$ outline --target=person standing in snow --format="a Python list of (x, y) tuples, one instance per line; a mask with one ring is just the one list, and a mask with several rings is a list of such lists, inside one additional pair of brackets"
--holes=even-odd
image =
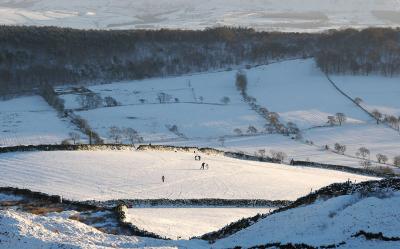
[(163, 184), (165, 181), (165, 176), (163, 174), (162, 179), (161, 177)]

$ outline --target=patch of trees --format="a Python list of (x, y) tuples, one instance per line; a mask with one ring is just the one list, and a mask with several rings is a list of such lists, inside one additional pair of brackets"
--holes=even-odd
[(111, 126), (108, 131), (108, 136), (113, 143), (116, 144), (121, 144), (124, 140), (128, 141), (133, 147), (136, 143), (143, 143), (144, 141), (143, 137), (134, 129), (132, 128), (120, 128), (116, 126)]
[(317, 64), (324, 72), (331, 74), (361, 74), (368, 75), (372, 73), (381, 74), (387, 76), (392, 76), (400, 74), (400, 29), (382, 28), (370, 28), (362, 30), (348, 29), (340, 31), (331, 31), (321, 34), (318, 44), (318, 51), (315, 56)]
[(171, 132), (177, 136), (182, 138), (186, 138), (186, 137), (183, 133), (179, 131), (178, 126), (174, 124), (175, 125), (166, 125), (166, 128)]
[(90, 93), (82, 94), (76, 97), (76, 99), (80, 106), (84, 109), (95, 109), (100, 107), (103, 106), (103, 100), (100, 95), (92, 92), (88, 92)]
[(104, 142), (98, 134), (93, 130), (92, 129), (86, 120), (79, 116), (70, 112), (69, 111), (68, 115), (71, 119), (71, 122), (77, 126), (80, 130), (80, 131), (88, 136), (89, 140), (89, 144), (103, 144)]
[(341, 125), (346, 122), (347, 118), (345, 114), (343, 113), (337, 113), (333, 116), (329, 116), (327, 117), (328, 121), (326, 122), (331, 126), (338, 125), (342, 126)]
[(316, 34), (306, 34), (267, 32), (256, 32), (252, 29), (223, 27), (201, 30), (79, 30), (67, 28), (49, 27), (0, 26), (0, 79), (1, 85), (0, 94), (31, 90), (47, 83), (53, 85), (93, 82), (104, 82), (180, 74), (226, 68), (236, 65), (265, 63), (276, 59), (309, 56), (315, 50)]
[(40, 94), (46, 101), (49, 105), (56, 109), (59, 113), (63, 113), (65, 109), (64, 104), (64, 100), (60, 98), (54, 90), (52, 86), (48, 84), (44, 84), (41, 88), (40, 90)]

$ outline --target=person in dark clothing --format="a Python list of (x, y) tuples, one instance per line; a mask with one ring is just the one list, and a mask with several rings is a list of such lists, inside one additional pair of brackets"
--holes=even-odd
[(165, 176), (163, 174), (162, 179), (161, 177), (163, 184), (165, 181)]

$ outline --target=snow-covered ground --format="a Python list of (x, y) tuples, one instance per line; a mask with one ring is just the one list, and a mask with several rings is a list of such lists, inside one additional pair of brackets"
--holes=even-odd
[[(140, 199), (166, 198), (171, 199), (205, 198), (243, 199), (294, 200), (311, 191), (335, 182), (344, 182), (350, 179), (358, 182), (375, 178), (335, 171), (313, 168), (298, 167), (276, 164), (245, 161), (219, 156), (214, 156), (202, 154), (202, 161), (194, 161), (194, 153), (188, 153), (148, 151), (58, 151), (56, 152), (37, 152), (9, 153), (0, 155), (0, 186), (14, 186), (52, 194), (61, 195), (68, 199), (81, 200)], [(201, 162), (209, 163), (209, 170), (200, 170)], [(165, 184), (160, 180), (165, 175)]]
[(47, 249), (56, 248), (174, 248), (202, 249), (207, 248), (233, 248), (239, 245), (243, 248), (270, 243), (303, 243), (313, 246), (317, 246), (342, 243), (339, 248), (366, 249), (370, 248), (391, 249), (400, 247), (400, 241), (366, 240), (363, 236), (357, 237), (351, 237), (361, 230), (371, 233), (380, 233), (387, 237), (400, 237), (400, 218), (398, 210), (400, 203), (400, 192), (366, 196), (362, 198), (358, 194), (340, 196), (325, 200), (320, 200), (313, 204), (299, 207), (271, 215), (257, 222), (251, 226), (226, 238), (218, 240), (212, 245), (205, 241), (195, 240), (160, 240), (130, 236), (120, 236), (105, 234), (93, 228), (76, 221), (68, 219), (62, 215), (39, 216), (12, 210), (6, 210), (0, 211), (0, 239), (2, 247), (12, 249), (42, 248)]
[[(234, 134), (234, 129), (238, 128), (245, 132), (250, 124), (262, 131), (265, 122), (243, 102), (242, 98), (235, 88), (235, 71), (207, 73), (165, 78), (159, 78), (91, 86), (87, 87), (90, 91), (100, 95), (103, 99), (109, 96), (114, 98), (122, 106), (112, 107), (104, 107), (86, 111), (76, 111), (76, 113), (88, 121), (91, 126), (107, 141), (110, 126), (116, 126), (120, 128), (134, 128), (148, 142), (177, 139), (177, 135), (171, 132), (168, 128), (174, 125), (178, 126), (178, 131), (188, 138), (208, 138)], [(57, 90), (65, 101), (67, 109), (72, 109), (80, 108), (77, 94), (71, 94), (70, 87), (62, 87)], [(170, 95), (171, 100), (166, 104), (160, 104), (156, 97), (160, 92)], [(225, 97), (229, 98), (228, 103), (223, 104), (221, 100)]]
[(90, 226), (88, 226), (80, 222), (69, 219), (61, 215), (47, 216), (41, 216), (10, 210), (0, 211), (0, 248), (15, 249), (25, 249), (40, 248), (44, 249), (65, 248), (83, 249), (84, 248), (108, 249), (123, 248), (153, 248), (168, 249), (185, 248), (209, 248), (209, 245), (204, 241), (172, 241), (158, 240), (133, 236), (122, 236), (106, 234)]
[(141, 229), (152, 232), (161, 236), (173, 239), (188, 239), (195, 236), (200, 236), (206, 233), (220, 229), (230, 223), (240, 219), (254, 216), (258, 214), (267, 213), (273, 210), (268, 208), (134, 208), (132, 209), (128, 209), (126, 220)]
[[(358, 148), (365, 147), (371, 150), (371, 158), (375, 160), (375, 154), (380, 153), (386, 155), (391, 159), (396, 155), (400, 142), (400, 136), (394, 131), (382, 125), (376, 126), (375, 121), (368, 115), (334, 88), (323, 73), (317, 68), (313, 59), (301, 59), (275, 63), (245, 70), (248, 78), (248, 94), (256, 98), (258, 104), (274, 112), (278, 112), (282, 122), (294, 122), (299, 128), (304, 129), (302, 143), (280, 135), (262, 134), (255, 136), (234, 136), (234, 129), (238, 128), (245, 134), (249, 125), (256, 127), (259, 131), (264, 131), (265, 121), (243, 101), (234, 84), (236, 71), (228, 71), (188, 75), (177, 77), (157, 78), (109, 84), (89, 86), (88, 89), (104, 98), (110, 96), (117, 100), (122, 106), (75, 112), (88, 120), (92, 127), (106, 140), (110, 141), (109, 128), (114, 125), (123, 128), (134, 128), (147, 142), (179, 145), (183, 146), (192, 145), (203, 147), (216, 147), (230, 151), (242, 151), (252, 154), (263, 148), (269, 155), (270, 150), (285, 152), (290, 159), (314, 161), (324, 163), (360, 167), (360, 159), (341, 155), (321, 149), (327, 144), (332, 148), (334, 143), (340, 143), (347, 146), (347, 154), (353, 156)], [(345, 83), (360, 82), (368, 82), (363, 88), (357, 86), (350, 89), (364, 89), (372, 99), (378, 101), (382, 99), (386, 109), (396, 109), (398, 105), (396, 101), (397, 88), (395, 84), (399, 78), (388, 78), (372, 76), (370, 81), (357, 76), (338, 76), (333, 79), (346, 79)], [(313, 129), (309, 127), (327, 125), (327, 117), (340, 112), (347, 116), (346, 125)], [(68, 108), (78, 109), (77, 94), (71, 94), (70, 87), (62, 87), (58, 89)], [(157, 95), (162, 92), (171, 95), (170, 104), (158, 104)], [(181, 138), (167, 129), (175, 124), (181, 134)], [(372, 82), (382, 81), (385, 86), (375, 94), (374, 89), (380, 88)], [(230, 102), (220, 106), (223, 96), (229, 97)], [(304, 144), (306, 140), (314, 142), (316, 146)], [(220, 139), (223, 135), (225, 141), (222, 145)], [(370, 102), (376, 106), (379, 102)], [(386, 100), (385, 93), (389, 96)], [(369, 101), (365, 96), (365, 102)]]
[(328, 116), (340, 112), (346, 114), (348, 123), (362, 123), (371, 119), (371, 118), (358, 108), (354, 104), (339, 93), (329, 82), (324, 74), (317, 68), (313, 59), (296, 60), (279, 63), (275, 63), (264, 67), (259, 67), (247, 70), (248, 84), (248, 94), (256, 98), (258, 103), (271, 111), (277, 112), (281, 117), (282, 121), (295, 123), (300, 128), (308, 128), (313, 126), (326, 125)]
[(385, 237), (400, 237), (400, 214), (397, 209), (400, 204), (400, 192), (394, 192), (396, 193), (373, 196), (362, 198), (358, 195), (345, 195), (329, 199), (326, 201), (318, 201), (313, 204), (288, 210), (284, 212), (277, 213), (263, 219), (251, 226), (215, 243), (214, 248), (232, 248), (236, 246), (248, 247), (270, 243), (279, 242), (283, 244), (288, 243), (305, 243), (312, 246), (317, 246), (335, 244), (345, 241), (347, 244), (339, 248), (400, 248), (400, 241), (394, 242), (388, 242), (376, 241), (366, 242), (364, 238), (356, 239), (351, 237), (361, 230), (372, 233), (377, 233), (382, 232)]
[(218, 138), (210, 139), (197, 139), (186, 141), (169, 141), (161, 143), (163, 144), (171, 144), (179, 146), (192, 146), (217, 148), (221, 150), (236, 152), (243, 152), (252, 155), (259, 152), (259, 150), (265, 150), (266, 155), (271, 155), (271, 151), (277, 151), (284, 152), (287, 156), (286, 162), (290, 162), (291, 159), (303, 161), (311, 161), (328, 164), (343, 165), (354, 167), (360, 167), (360, 160), (356, 158), (340, 155), (331, 151), (326, 151), (321, 144), (321, 146), (315, 146), (304, 143), (301, 143), (290, 138), (279, 134), (264, 134), (266, 135), (252, 136), (246, 136), (226, 137), (222, 147), (221, 143)]
[(123, 106), (108, 108), (102, 108), (86, 111), (77, 112), (77, 114), (89, 121), (90, 125), (104, 138), (110, 140), (109, 135), (110, 127), (116, 126), (122, 129), (130, 127), (136, 129), (146, 142), (177, 138), (179, 137), (168, 129), (176, 125), (181, 136), (191, 138), (198, 138), (217, 137), (225, 135), (233, 135), (236, 128), (246, 131), (249, 125), (251, 125), (261, 130), (264, 124), (261, 118), (255, 113), (249, 110), (244, 104), (240, 105), (218, 105), (173, 103), (175, 104), (163, 104), (128, 106)]
[(0, 101), (0, 146), (30, 145), (31, 144), (60, 144), (62, 140), (68, 138), (68, 133), (74, 128), (69, 122), (58, 117), (56, 112), (39, 96), (29, 96), (27, 97), (20, 97), (4, 101)]
[(354, 99), (358, 97), (362, 99), (361, 105), (370, 111), (377, 110), (384, 114), (391, 115), (400, 116), (400, 103), (398, 99), (400, 95), (400, 82), (399, 77), (386, 77), (374, 75), (367, 76), (331, 76), (331, 78), (340, 88)]
[(400, 23), (399, 14), (399, 2), (395, 0), (354, 0), (350, 1), (344, 0), (329, 0), (325, 1), (315, 0), (252, 0), (251, 2), (243, 0), (209, 0), (200, 2), (192, 0), (121, 0), (117, 1), (105, 0), (90, 1), (74, 0), (65, 1), (41, 0), (32, 1), (28, 0), (1, 0), (0, 5), (0, 24), (47, 25), (78, 28), (113, 29), (142, 28), (154, 29), (165, 28), (196, 29), (225, 25), (247, 27), (252, 27), (259, 30), (308, 31), (314, 32), (334, 28), (381, 26), (396, 26)]
[(316, 144), (322, 146), (327, 145), (333, 149), (335, 143), (338, 143), (346, 145), (346, 154), (354, 156), (360, 147), (365, 147), (370, 150), (370, 157), (372, 160), (376, 160), (376, 154), (380, 153), (388, 156), (389, 160), (392, 161), (393, 157), (400, 155), (400, 135), (398, 132), (386, 127), (382, 125), (368, 124), (362, 125), (346, 125), (337, 127), (327, 127), (309, 130), (305, 132), (305, 136)]

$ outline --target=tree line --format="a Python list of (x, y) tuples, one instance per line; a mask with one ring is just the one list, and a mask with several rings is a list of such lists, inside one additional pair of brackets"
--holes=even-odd
[(0, 94), (27, 91), (39, 88), (46, 84), (55, 85), (91, 82), (104, 82), (135, 79), (158, 76), (174, 75), (202, 71), (225, 68), (240, 64), (260, 64), (279, 58), (302, 56), (309, 56), (313, 48), (311, 45), (314, 35), (305, 34), (256, 32), (251, 29), (225, 27), (194, 31), (186, 30), (81, 30), (67, 28), (49, 27), (0, 26)]
[(318, 44), (318, 50), (315, 55), (316, 61), (321, 70), (326, 73), (343, 74), (357, 74), (368, 75), (372, 73), (388, 76), (392, 76), (400, 74), (400, 29), (384, 28), (371, 28), (362, 30), (348, 29), (340, 31), (332, 31), (321, 34)]
[(339, 31), (335, 30), (315, 34), (299, 33), (257, 32), (253, 29), (223, 27), (198, 30), (82, 30), (54, 27), (0, 26), (0, 95), (16, 93), (38, 89), (46, 84), (55, 85), (94, 82), (98, 83), (125, 80), (139, 79), (149, 77), (173, 75), (195, 72), (228, 68), (237, 65), (254, 65), (267, 63), (272, 60), (315, 56), (317, 66), (327, 73), (366, 74), (375, 73), (392, 76), (400, 73), (400, 30), (388, 28), (371, 28), (363, 30), (348, 29)]

